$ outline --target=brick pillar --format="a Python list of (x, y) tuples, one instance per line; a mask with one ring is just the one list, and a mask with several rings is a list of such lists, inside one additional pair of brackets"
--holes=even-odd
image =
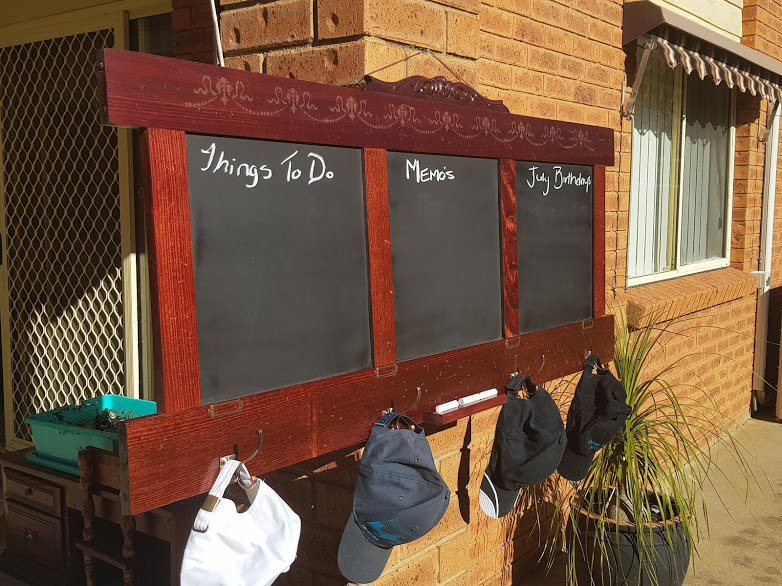
[(216, 63), (213, 23), (211, 13), (210, 0), (172, 0), (173, 56), (177, 58), (211, 64)]
[[(248, 6), (232, 0), (221, 0), (221, 36), (228, 66), (281, 76), (333, 84), (343, 84), (387, 65), (395, 64), (375, 74), (381, 79), (394, 80), (411, 75), (444, 75), (455, 81), (449, 68), (470, 84), (477, 83), (476, 64), (479, 49), (478, 0), (320, 0), (281, 0)], [(431, 53), (416, 54), (422, 50), (434, 52), (448, 67), (444, 67)], [(411, 55), (411, 60), (400, 62)]]

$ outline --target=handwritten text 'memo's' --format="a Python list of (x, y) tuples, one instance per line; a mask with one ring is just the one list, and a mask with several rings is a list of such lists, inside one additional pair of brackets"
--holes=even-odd
[(530, 176), (526, 180), (527, 186), (531, 189), (537, 188), (542, 189), (542, 195), (547, 196), (552, 188), (557, 191), (565, 186), (570, 186), (583, 187), (587, 194), (592, 184), (592, 177), (588, 175), (585, 176), (580, 173), (576, 174), (572, 172), (562, 173), (562, 166), (553, 166), (554, 174), (553, 179), (547, 171), (541, 170), (536, 166), (529, 167)]
[[(259, 165), (242, 162), (237, 163), (236, 158), (227, 158), (224, 151), (220, 150), (219, 155), (214, 142), (208, 148), (200, 150), (206, 157), (205, 165), (199, 169), (204, 172), (219, 173), (246, 179), (245, 188), (255, 188), (261, 181), (270, 179), (274, 172), (272, 168), (265, 164)], [(307, 157), (310, 163), (308, 173), (305, 177), (308, 185), (326, 179), (334, 178), (334, 172), (328, 170), (324, 157), (314, 152), (308, 152)], [(297, 150), (279, 163), (287, 182), (295, 181), (301, 179), (303, 173), (295, 159), (300, 152)]]

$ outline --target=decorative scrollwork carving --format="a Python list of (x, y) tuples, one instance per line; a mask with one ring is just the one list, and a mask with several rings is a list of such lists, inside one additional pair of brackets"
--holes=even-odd
[(441, 76), (430, 78), (422, 76), (412, 76), (396, 82), (386, 82), (370, 76), (365, 76), (366, 85), (364, 90), (442, 102), (454, 105), (466, 106), (501, 112), (510, 112), (501, 100), (491, 100), (483, 96), (470, 86), (461, 82), (452, 82)]

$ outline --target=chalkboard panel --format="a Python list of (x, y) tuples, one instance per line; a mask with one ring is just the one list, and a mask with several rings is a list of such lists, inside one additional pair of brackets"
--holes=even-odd
[(388, 152), (387, 157), (397, 360), (404, 360), (500, 339), (502, 334), (501, 264), (499, 226), (498, 160)]
[(370, 314), (362, 155), (359, 149), (330, 147), (193, 135), (186, 136), (193, 245), (202, 404), (216, 402), (366, 368), (371, 365)]
[(564, 165), (517, 161), (516, 169), (518, 267), (520, 327), (522, 333), (540, 330), (592, 318), (593, 307), (593, 168), (588, 166)]

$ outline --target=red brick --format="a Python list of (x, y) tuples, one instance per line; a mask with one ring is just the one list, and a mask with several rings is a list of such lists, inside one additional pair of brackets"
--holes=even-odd
[(496, 4), (497, 8), (518, 14), (529, 16), (530, 14), (532, 0), (497, 0)]
[(261, 73), (263, 72), (263, 64), (264, 56), (261, 54), (249, 54), (240, 56), (228, 57), (224, 59), (226, 67)]
[(208, 48), (204, 33), (206, 31), (199, 29), (178, 32), (174, 34), (174, 44), (177, 51), (181, 53), (186, 52), (201, 52)]
[[(447, 55), (439, 55), (439, 58), (449, 66), (447, 68), (438, 60), (433, 55), (427, 54), (419, 54), (407, 61), (407, 76), (422, 75), (428, 77), (443, 76), (452, 81), (460, 81), (464, 80), (468, 85), (475, 87), (478, 79), (476, 65), (476, 61)], [(449, 69), (454, 71), (461, 79), (456, 79)]]
[(365, 13), (366, 0), (318, 0), (317, 5), (318, 22), (317, 29), (319, 39), (330, 39), (365, 34), (368, 29)]
[(478, 41), (479, 29), (477, 16), (455, 11), (448, 11), (446, 16), (447, 18), (447, 30), (446, 28), (447, 42), (446, 49), (449, 54), (472, 58), (479, 58), (479, 48)]
[(516, 20), (513, 14), (494, 8), (488, 6), (484, 6), (479, 13), (478, 17), (480, 29), (504, 37), (510, 37), (514, 36), (514, 30), (516, 26)]
[(513, 38), (528, 44), (540, 46), (545, 46), (546, 27), (542, 24), (525, 18), (519, 18), (516, 22), (513, 34)]
[(379, 586), (428, 586), (437, 583), (438, 567), (438, 551), (435, 549), (425, 554), (416, 558), (408, 563), (397, 567), (390, 572), (384, 574), (372, 585)]
[(204, 4), (191, 7), (191, 24), (193, 28), (213, 28), (213, 23), (212, 10), (208, 3), (204, 3)]
[(494, 55), (495, 60), (519, 67), (527, 65), (527, 47), (522, 43), (513, 39), (497, 38), (494, 46), (495, 50)]
[(354, 42), (316, 47), (309, 47), (296, 50), (287, 50), (271, 52), (266, 55), (266, 73), (273, 75), (337, 85), (347, 82), (363, 75), (364, 71), (366, 41), (354, 41)]
[(560, 26), (562, 22), (562, 16), (566, 9), (550, 0), (532, 0), (529, 13), (530, 17), (535, 20), (551, 25)]
[(280, 0), (271, 3), (232, 10), (225, 10), (221, 15), (221, 34), (224, 51), (234, 51), (276, 47), (313, 41), (312, 0)]
[(191, 20), (190, 22), (191, 10), (190, 6), (184, 8), (174, 9), (171, 14), (172, 32), (186, 31), (191, 29)]
[(481, 8), (481, 0), (430, 0), (433, 2), (475, 14), (479, 12)]
[(446, 47), (446, 7), (423, 0), (369, 0), (371, 8), (368, 18), (368, 30), (372, 35), (421, 47), (444, 51)]

